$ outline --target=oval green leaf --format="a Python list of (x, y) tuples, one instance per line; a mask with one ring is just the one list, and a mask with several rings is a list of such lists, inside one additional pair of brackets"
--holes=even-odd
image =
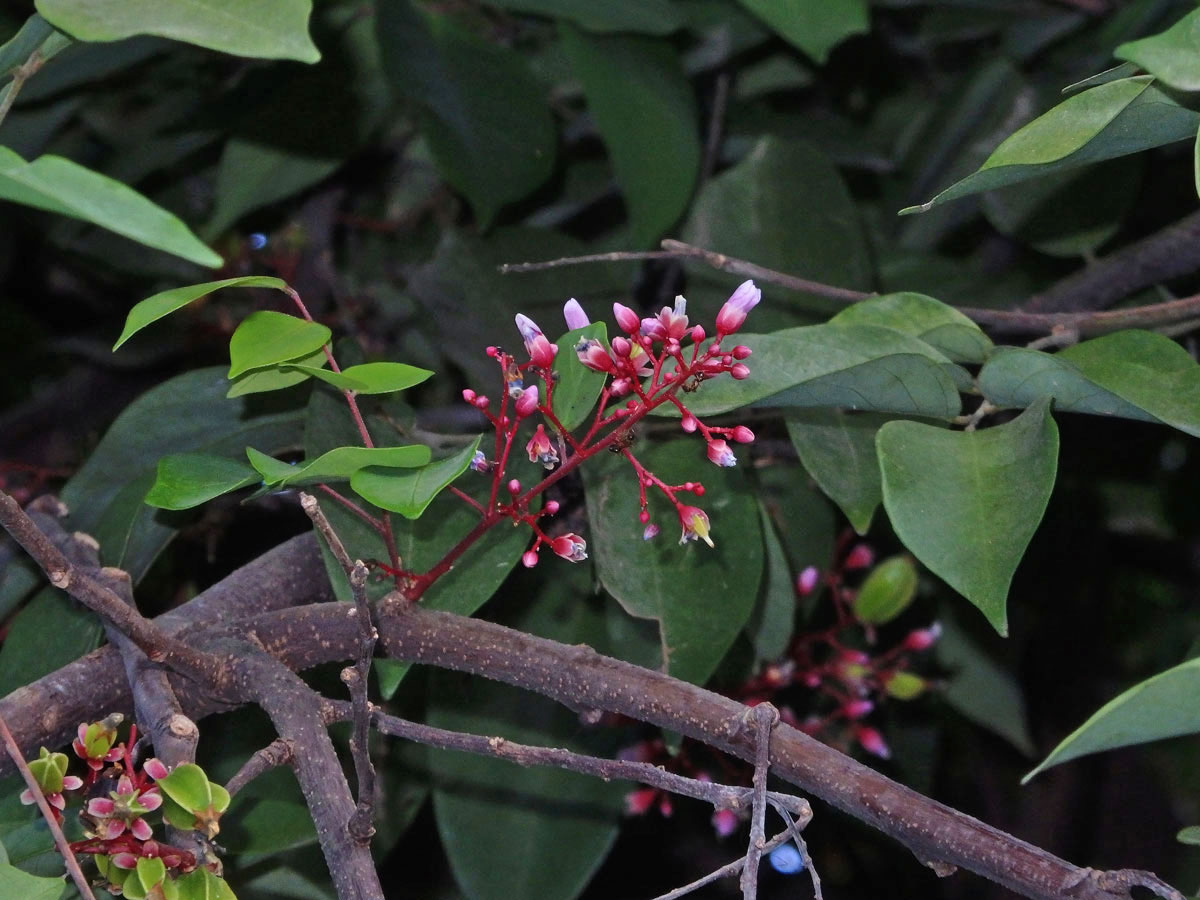
[(190, 813), (200, 813), (210, 808), (213, 801), (209, 780), (201, 767), (193, 763), (184, 763), (179, 765), (164, 778), (156, 781), (161, 791)]
[(349, 480), (358, 471), (368, 466), (384, 468), (416, 468), (428, 465), (431, 457), (430, 449), (422, 444), (386, 448), (342, 447), (330, 450), (314, 460), (294, 465), (275, 459), (248, 447), (247, 454), (253, 466), (262, 476), (265, 484), (280, 488), (328, 482)]
[(599, 341), (607, 346), (607, 330), (604, 322), (595, 322), (583, 328), (570, 331), (558, 339), (559, 351), (554, 365), (559, 378), (553, 389), (553, 410), (556, 417), (566, 430), (570, 431), (581, 425), (593, 411), (608, 375), (587, 368), (579, 360), (574, 350), (575, 345), (583, 340), (592, 339)]
[(909, 421), (889, 422), (880, 429), (876, 441), (880, 464), (884, 504), (898, 536), (918, 559), (981, 610), (1000, 634), (1007, 633), (1006, 597), (1011, 578), (1043, 514), (1056, 478), (1059, 433), (1049, 413), (1049, 400), (1037, 401), (1012, 422), (977, 432), (950, 431)]
[(915, 597), (918, 581), (918, 574), (911, 558), (906, 555), (899, 555), (888, 558), (874, 567), (862, 584), (851, 605), (859, 620), (868, 624), (879, 625), (891, 621), (908, 607)]
[(29, 163), (7, 147), (0, 147), (0, 198), (89, 222), (147, 246), (162, 250), (203, 266), (219, 267), (223, 259), (197, 238), (180, 219), (128, 186), (59, 156), (45, 155)]
[(0, 867), (0, 896), (30, 900), (60, 900), (66, 894), (66, 886), (62, 877), (42, 877), (31, 875), (8, 863), (2, 863)]
[(870, 25), (867, 0), (830, 0), (816, 4), (810, 0), (740, 0), (741, 4), (765, 22), (780, 36), (801, 50), (819, 64), (825, 64), (833, 47), (852, 35), (868, 33)]
[(1185, 108), (1153, 84), (1153, 76), (1137, 76), (1101, 84), (1070, 97), (1010, 136), (988, 157), (979, 170), (941, 192), (926, 203), (901, 210), (901, 214), (926, 211), (949, 200), (1009, 185), (1047, 174), (1129, 154), (1194, 136), (1200, 119), (1200, 114)]
[(292, 59), (312, 64), (320, 60), (320, 54), (308, 35), (308, 21), (312, 8), (312, 0), (192, 0), (186, 3), (165, 3), (158, 0), (36, 0), (37, 11), (56, 27), (82, 41), (102, 42), (118, 40), (140, 34), (157, 35), (240, 56), (271, 59)]
[(288, 286), (282, 279), (264, 276), (249, 276), (222, 280), (176, 288), (158, 293), (137, 303), (128, 313), (122, 333), (112, 348), (114, 352), (133, 335), (150, 324), (207, 295), (226, 287), (255, 287), (285, 290)]
[(294, 316), (272, 311), (256, 311), (245, 318), (235, 331), (230, 340), (230, 368), (227, 376), (232, 379), (244, 372), (289, 361), (294, 361), (319, 349), (329, 341), (331, 331), (326, 326)]
[(481, 440), (482, 436), (453, 456), (429, 464), (413, 472), (397, 472), (377, 467), (361, 468), (353, 474), (350, 481), (352, 489), (369, 502), (383, 509), (399, 513), (409, 519), (418, 519), (437, 495), (467, 469)]
[(606, 147), (629, 212), (632, 247), (649, 246), (683, 215), (700, 172), (701, 148), (694, 95), (673, 45), (666, 39), (639, 35), (595, 35), (562, 21), (559, 31), (562, 45), (577, 78), (582, 83), (589, 110)]
[(203, 867), (175, 879), (179, 890), (178, 900), (238, 900), (223, 878), (216, 875)]
[(340, 390), (360, 392), (365, 387), (365, 383), (347, 375), (346, 372), (333, 372), (318, 365), (314, 366), (300, 363), (285, 363), (278, 367), (285, 372), (294, 372), (310, 377), (314, 377)]
[(852, 325), (874, 325), (894, 329), (916, 337), (943, 353), (946, 357), (957, 362), (982, 363), (993, 348), (992, 342), (975, 323), (956, 309), (926, 295), (910, 292), (901, 292), (866, 299), (849, 307), (829, 320), (829, 324)]
[(343, 370), (343, 374), (365, 386), (354, 389), (361, 394), (380, 394), (405, 390), (423, 382), (434, 374), (431, 370), (400, 363), (388, 362), (374, 362), (352, 366)]
[(1130, 688), (1103, 706), (1078, 728), (1064, 739), (1049, 755), (1021, 780), (1025, 783), (1049, 767), (1089, 754), (1161, 739), (1200, 732), (1200, 707), (1195, 700), (1200, 687), (1200, 658), (1193, 658)]
[(322, 349), (292, 361), (284, 366), (270, 366), (245, 372), (233, 379), (226, 394), (230, 398), (285, 389), (307, 381), (311, 376), (309, 369), (322, 367), (329, 362)]
[(145, 497), (144, 503), (158, 508), (178, 510), (192, 508), (223, 494), (260, 482), (260, 475), (254, 468), (237, 460), (205, 454), (176, 454), (161, 458), (158, 463), (155, 482)]
[(1200, 9), (1187, 14), (1172, 26), (1163, 32), (1119, 45), (1113, 53), (1115, 58), (1132, 62), (1164, 83), (1179, 90), (1192, 92), (1200, 90)]

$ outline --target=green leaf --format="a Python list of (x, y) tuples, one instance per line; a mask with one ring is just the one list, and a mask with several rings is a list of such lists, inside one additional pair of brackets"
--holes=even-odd
[(211, 455), (190, 453), (166, 456), (159, 460), (155, 483), (145, 497), (146, 504), (159, 508), (176, 510), (192, 508), (223, 494), (260, 482), (259, 474), (251, 467), (239, 461)]
[(956, 309), (921, 293), (901, 292), (871, 298), (852, 305), (829, 320), (829, 324), (846, 325), (874, 325), (894, 329), (917, 337), (957, 362), (982, 363), (993, 349), (992, 342), (975, 323)]
[(144, 889), (148, 891), (161, 883), (166, 876), (166, 867), (161, 858), (142, 857), (137, 859), (136, 868), (136, 875)]
[(1084, 342), (1052, 355), (1016, 348), (1007, 348), (984, 367), (979, 376), (979, 387), (994, 404), (1009, 406), (1027, 406), (1038, 398), (1053, 397), (1057, 410), (1119, 416), (1147, 421), (1157, 421), (1194, 436), (1200, 436), (1200, 367), (1180, 345), (1160, 333), (1129, 329)]
[(1200, 90), (1200, 9), (1189, 13), (1163, 32), (1119, 45), (1113, 53), (1115, 58), (1132, 62), (1165, 84), (1182, 91), (1194, 92)]
[(329, 327), (299, 317), (272, 311), (256, 311), (245, 318), (235, 331), (230, 340), (230, 364), (228, 378), (232, 379), (247, 371), (297, 359), (313, 353), (328, 342), (331, 334)]
[(924, 564), (979, 608), (1001, 635), (1007, 632), (1006, 598), (1011, 578), (1044, 512), (1056, 477), (1058, 434), (1046, 400), (1040, 400), (1010, 423), (975, 432), (952, 431), (901, 420), (883, 425), (877, 436), (884, 504), (896, 532), (907, 548)]
[(223, 878), (216, 875), (205, 868), (200, 868), (192, 872), (178, 877), (176, 881), (179, 891), (179, 900), (238, 900)]
[[(738, 343), (750, 347), (754, 353), (748, 360), (751, 376), (740, 381), (727, 377), (707, 381), (688, 399), (687, 406), (698, 415), (713, 415), (753, 404), (786, 407), (836, 406), (947, 418), (957, 415), (961, 406), (955, 380), (970, 377), (927, 343), (892, 329), (874, 325), (825, 325), (797, 327), (767, 335), (737, 335)], [(665, 410), (661, 414), (679, 413)]]
[(1092, 753), (1193, 733), (1200, 731), (1200, 707), (1194, 702), (1200, 686), (1200, 658), (1194, 658), (1133, 686), (1100, 708), (1085, 722), (1060, 742), (1051, 753), (1022, 779), (1023, 784), (1049, 767)]
[(162, 250), (203, 266), (216, 267), (222, 264), (222, 259), (195, 236), (181, 220), (128, 186), (59, 156), (45, 155), (28, 163), (7, 147), (0, 147), (0, 198), (89, 222), (150, 247)]
[(879, 428), (893, 417), (874, 413), (851, 413), (838, 409), (788, 410), (785, 421), (789, 437), (805, 469), (825, 494), (839, 506), (858, 534), (865, 534), (882, 497), (881, 479), (875, 445), (875, 438)]
[(694, 95), (672, 43), (664, 39), (637, 35), (593, 35), (562, 21), (559, 30), (563, 48), (583, 88), (590, 113), (605, 144), (629, 212), (632, 247), (650, 246), (681, 217), (690, 199), (700, 171), (701, 149)]
[(607, 330), (604, 322), (595, 322), (583, 328), (570, 331), (558, 339), (559, 350), (555, 363), (555, 369), (559, 378), (553, 389), (553, 412), (563, 427), (570, 431), (584, 423), (593, 411), (607, 378), (607, 374), (589, 369), (580, 362), (574, 350), (575, 345), (585, 339), (598, 340), (607, 347)]
[(179, 765), (165, 777), (156, 781), (160, 789), (183, 808), (193, 813), (199, 813), (211, 808), (213, 800), (209, 779), (201, 767), (193, 763), (184, 763)]
[(326, 178), (342, 165), (343, 159), (309, 155), (287, 147), (280, 147), (250, 139), (231, 137), (225, 145), (218, 165), (212, 214), (201, 233), (214, 238), (220, 236), (246, 214), (293, 196)]
[(424, 109), (423, 130), (439, 170), (448, 182), (467, 196), (481, 225), (487, 228), (504, 205), (522, 198), (546, 180), (553, 171), (557, 145), (557, 132), (544, 86), (534, 78), (521, 54), (495, 43), (481, 40), (456, 27), (444, 16), (419, 12), (408, 0), (391, 0), (375, 9), (375, 19), (384, 69), (394, 89)]
[(685, 18), (677, 6), (669, 0), (606, 0), (602, 4), (590, 0), (486, 0), (490, 5), (513, 11), (569, 20), (586, 29), (599, 32), (630, 32), (663, 35), (676, 31), (685, 24)]
[(630, 615), (659, 622), (667, 670), (676, 677), (701, 684), (710, 676), (752, 613), (763, 568), (763, 547), (758, 507), (739, 469), (714, 469), (705, 459), (702, 441), (678, 440), (634, 449), (640, 462), (668, 483), (681, 483), (702, 474), (707, 494), (695, 502), (709, 514), (715, 549), (694, 541), (682, 547), (677, 544), (680, 522), (675, 510), (651, 496), (651, 519), (661, 527), (661, 535), (647, 542), (641, 538), (637, 477), (624, 459), (607, 455), (583, 468), (590, 530), (588, 537), (599, 580)]
[(261, 474), (265, 484), (279, 488), (348, 480), (361, 469), (370, 466), (387, 469), (396, 468), (417, 468), (427, 466), (432, 456), (429, 447), (421, 445), (370, 448), (349, 446), (335, 448), (310, 461), (293, 466), (248, 447), (246, 451), (252, 465)]
[(936, 645), (937, 664), (951, 673), (941, 694), (948, 704), (969, 720), (1003, 738), (1027, 757), (1033, 756), (1035, 748), (1029, 729), (1027, 713), (1020, 686), (1009, 670), (995, 661), (990, 653), (971, 638), (958, 622), (957, 618), (947, 610), (940, 618), (943, 631)]
[(763, 531), (765, 562), (759, 600), (745, 627), (746, 635), (754, 646), (756, 660), (762, 662), (777, 660), (784, 654), (792, 638), (796, 615), (796, 595), (788, 559), (766, 508), (760, 504), (760, 520)]
[(979, 170), (944, 190), (924, 204), (901, 210), (901, 214), (925, 211), (950, 200), (1024, 181), (1035, 177), (1133, 153), (1194, 136), (1200, 115), (1180, 105), (1155, 85), (1152, 76), (1136, 76), (1099, 85), (1068, 98), (1009, 137), (988, 157)]
[(344, 372), (335, 372), (325, 369), (319, 365), (315, 366), (298, 363), (284, 363), (279, 365), (280, 369), (286, 371), (294, 371), (309, 377), (314, 377), (342, 391), (349, 391), (362, 392), (361, 389), (366, 387), (365, 383), (349, 376)]
[(6, 862), (0, 865), (0, 896), (28, 900), (58, 900), (66, 896), (68, 888), (61, 877), (38, 877), (27, 873)]
[(0, 46), (0, 78), (7, 78), (12, 69), (26, 62), (34, 51), (39, 49), (54, 33), (53, 27), (41, 16), (34, 13), (24, 22), (19, 30), (6, 42)]
[(869, 12), (867, 0), (740, 0), (741, 4), (760, 18), (782, 37), (804, 52), (819, 64), (825, 63), (832, 48), (851, 35), (868, 33), (869, 29)]
[[(700, 247), (719, 248), (721, 252), (820, 282), (852, 289), (869, 290), (875, 288), (872, 254), (863, 230), (861, 214), (834, 164), (825, 153), (807, 141), (765, 137), (757, 141), (737, 164), (704, 182), (682, 229), (683, 240)], [(829, 300), (769, 285), (762, 302), (751, 314), (750, 328), (758, 332), (772, 332), (792, 325), (811, 324), (814, 319), (803, 310), (826, 310), (834, 307)], [(710, 303), (715, 311), (743, 277), (698, 267), (689, 274), (687, 296), (693, 305)]]
[(303, 383), (311, 377), (310, 370), (328, 364), (328, 360), (322, 348), (306, 356), (302, 357), (280, 366), (270, 366), (245, 372), (231, 381), (226, 396), (230, 399), (251, 394), (277, 391)]
[(351, 366), (343, 370), (344, 375), (366, 386), (354, 389), (361, 394), (379, 394), (401, 391), (422, 383), (434, 374), (431, 370), (400, 363), (386, 362), (374, 362)]
[(467, 469), (481, 440), (482, 436), (455, 455), (429, 464), (413, 472), (398, 472), (373, 466), (358, 470), (351, 477), (351, 488), (369, 502), (384, 509), (400, 513), (408, 519), (418, 519), (437, 495)]
[(1179, 842), (1191, 845), (1200, 845), (1200, 826), (1189, 826), (1182, 829), (1177, 833), (1176, 838)]
[(127, 315), (123, 331), (113, 347), (114, 351), (140, 330), (196, 300), (226, 287), (248, 287), (271, 288), (283, 291), (287, 289), (287, 283), (278, 278), (263, 276), (247, 276), (216, 281), (176, 288), (158, 293), (136, 304)]
[(251, 795), (243, 799), (243, 794), (239, 794), (227, 817), (221, 821), (221, 836), (232, 854), (243, 855), (272, 854), (313, 844), (317, 841), (316, 829), (311, 816), (302, 802)]
[(93, 42), (114, 41), (140, 34), (157, 35), (240, 56), (273, 59), (292, 59), (308, 63), (318, 62), (320, 54), (307, 33), (312, 0), (190, 0), (186, 3), (164, 3), (157, 0), (36, 0), (36, 8), (51, 24), (79, 40)]
[(874, 567), (864, 581), (851, 604), (857, 618), (864, 623), (879, 625), (889, 622), (906, 609), (915, 597), (918, 581), (918, 573), (910, 557), (906, 555), (897, 555), (884, 560)]
[[(623, 796), (629, 784), (609, 783), (553, 767), (520, 765), (476, 754), (434, 751), (428, 755), (434, 788), (433, 799), (438, 832), (456, 880), (466, 896), (481, 900), (571, 900), (579, 895), (615, 840)], [(564, 747), (594, 755), (610, 756), (616, 748), (601, 733), (580, 728), (577, 715), (555, 703), (497, 682), (438, 670), (431, 679), (427, 717), (430, 724), (462, 732), (493, 735), (540, 746)], [(524, 631), (571, 644), (586, 643), (604, 650), (605, 631), (601, 607), (593, 601), (588, 566), (554, 561), (567, 570), (558, 578), (540, 581), (540, 589), (507, 624)]]

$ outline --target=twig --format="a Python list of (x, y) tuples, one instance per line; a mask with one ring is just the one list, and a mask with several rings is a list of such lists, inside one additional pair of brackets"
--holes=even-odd
[(345, 574), (349, 578), (355, 566), (338, 535), (321, 509), (316, 497), (306, 492), (300, 492), (300, 503), (303, 510), (313, 523), (317, 531), (322, 537)]
[[(655, 900), (675, 900), (723, 878), (732, 877), (742, 871), (748, 860), (743, 856), (693, 882), (675, 889), (654, 899)], [(790, 831), (783, 831), (764, 844), (762, 851), (768, 853), (791, 839)]]
[(12, 79), (7, 86), (3, 96), (0, 100), (0, 124), (4, 121), (15, 102), (17, 96), (26, 81), (40, 69), (44, 62), (40, 46), (32, 52), (25, 63), (12, 70)]
[(231, 796), (235, 795), (250, 782), (267, 771), (282, 765), (293, 765), (296, 750), (292, 741), (282, 738), (277, 738), (265, 747), (255, 752), (225, 785), (226, 790)]
[(758, 869), (766, 841), (765, 826), (765, 816), (767, 801), (767, 782), (770, 764), (770, 736), (772, 728), (779, 720), (778, 710), (770, 703), (764, 702), (750, 709), (744, 717), (753, 725), (755, 744), (755, 755), (753, 781), (753, 796), (750, 833), (744, 866), (741, 875), (741, 886), (744, 900), (756, 900)]
[(96, 899), (63, 832), (36, 779), (31, 772), (4, 719), (0, 715), (0, 736), (3, 740), (8, 755), (18, 769), (50, 830), (57, 848), (64, 859), (64, 863), (82, 897), (88, 900)]
[(222, 682), (220, 662), (172, 637), (128, 606), (110, 590), (76, 568), (20, 507), (16, 500), (0, 490), (0, 523), (45, 572), (51, 584), (66, 591), (76, 600), (111, 623), (144, 651), (151, 660), (164, 663), (218, 689)]
[(821, 882), (804, 840), (800, 832), (804, 824), (799, 825), (793, 820), (789, 811), (776, 805), (776, 810), (784, 820), (788, 827), (788, 833), (793, 840), (804, 864), (810, 876), (814, 892), (814, 900), (823, 900)]

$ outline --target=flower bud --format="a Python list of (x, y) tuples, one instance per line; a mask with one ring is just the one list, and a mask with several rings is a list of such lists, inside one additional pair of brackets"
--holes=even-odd
[(521, 558), (522, 564), (527, 568), (532, 568), (537, 565), (539, 558), (537, 551), (531, 549), (524, 553)]
[(506, 487), (510, 494), (515, 495), (519, 494), (521, 489), (521, 485), (520, 481), (516, 479), (513, 479), (508, 482)]
[(531, 385), (524, 389), (515, 404), (515, 409), (518, 417), (523, 418), (529, 416), (537, 409), (539, 397), (538, 385)]
[(706, 334), (703, 326), (696, 324), (691, 331), (691, 337), (694, 343), (698, 344), (704, 341)]
[(681, 421), (681, 429), (687, 433), (693, 433), (697, 430), (698, 423), (695, 417), (689, 413), (684, 415)]
[(736, 380), (744, 380), (750, 375), (750, 371), (748, 367), (741, 363), (736, 363), (730, 370), (730, 375)]
[(716, 439), (709, 442), (707, 446), (707, 453), (708, 459), (716, 465), (723, 467), (735, 467), (737, 462), (736, 457), (732, 451), (728, 446), (727, 442), (721, 439)]
[(625, 333), (632, 335), (636, 335), (640, 332), (641, 326), (641, 319), (632, 309), (619, 303), (613, 303), (613, 309), (614, 315), (618, 325)]
[(462, 390), (463, 400), (469, 404), (474, 404), (476, 397), (476, 392), (469, 388)]
[(575, 298), (570, 298), (564, 306), (564, 317), (568, 330), (574, 330), (585, 327), (590, 324), (590, 320), (578, 302)]
[(547, 515), (554, 515), (559, 511), (560, 505), (558, 501), (554, 500), (547, 501), (543, 508)]
[(738, 345), (733, 348), (731, 355), (738, 360), (743, 360), (752, 355), (752, 350), (748, 347), (744, 345)]
[(755, 436), (752, 430), (745, 426), (740, 425), (735, 427), (731, 435), (734, 440), (739, 443), (749, 443), (754, 441)]
[(858, 726), (855, 731), (855, 740), (868, 752), (883, 759), (890, 759), (891, 751), (878, 730), (868, 726)]
[(872, 701), (864, 699), (855, 699), (844, 703), (841, 709), (842, 714), (847, 718), (852, 719), (858, 719), (867, 715), (874, 709), (874, 705)]
[(722, 307), (716, 318), (716, 329), (719, 336), (731, 334), (739, 330), (745, 320), (747, 315), (761, 300), (761, 290), (757, 288), (752, 280), (747, 280), (738, 287)]
[(942, 627), (939, 622), (934, 622), (929, 627), (912, 631), (904, 638), (903, 645), (906, 650), (913, 651), (923, 651), (934, 644), (942, 634)]
[(809, 565), (796, 576), (796, 593), (801, 597), (809, 596), (817, 586), (820, 575), (819, 571), (816, 566)]
[(875, 557), (874, 552), (870, 546), (864, 543), (860, 543), (855, 546), (846, 557), (842, 567), (846, 570), (855, 570), (869, 567), (873, 564)]
[(658, 526), (653, 523), (648, 523), (644, 529), (643, 534), (643, 541), (649, 541), (658, 535), (660, 530)]
[(580, 562), (588, 559), (586, 542), (579, 536), (573, 533), (569, 533), (553, 539), (551, 543), (551, 549), (559, 556), (571, 562)]
[(616, 356), (624, 358), (628, 357), (631, 351), (632, 347), (628, 339), (618, 336), (612, 339), (611, 343), (612, 351)]

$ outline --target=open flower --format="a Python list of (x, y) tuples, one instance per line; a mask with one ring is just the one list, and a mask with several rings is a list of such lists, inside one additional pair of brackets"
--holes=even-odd
[(710, 536), (710, 522), (706, 513), (697, 507), (687, 505), (678, 507), (678, 513), (681, 521), (682, 531), (680, 542), (682, 544), (699, 539), (704, 541), (710, 548), (715, 546)]
[(86, 813), (93, 823), (98, 836), (106, 840), (114, 840), (127, 830), (137, 839), (144, 841), (152, 837), (151, 828), (142, 816), (159, 808), (164, 800), (155, 785), (142, 791), (135, 787), (131, 778), (123, 774), (118, 780), (116, 790), (109, 793), (108, 797), (95, 797), (87, 802)]
[(552, 469), (559, 461), (557, 450), (551, 441), (542, 424), (538, 424), (534, 434), (526, 446), (526, 451), (530, 461), (541, 464), (547, 469)]
[(580, 362), (586, 367), (594, 371), (605, 372), (611, 372), (614, 367), (614, 363), (609, 353), (600, 341), (592, 338), (582, 340), (575, 344), (574, 349)]
[(688, 330), (688, 318), (686, 314), (686, 299), (682, 295), (675, 297), (674, 308), (664, 307), (656, 317), (641, 319), (641, 333), (655, 341), (665, 342), (671, 339), (680, 342)]
[(587, 546), (583, 538), (573, 533), (569, 533), (554, 539), (550, 542), (551, 549), (559, 556), (572, 562), (581, 562), (588, 558), (586, 550)]
[(714, 439), (707, 444), (707, 453), (708, 459), (716, 465), (723, 467), (731, 467), (736, 466), (737, 461), (735, 456), (725, 440), (721, 439)]

